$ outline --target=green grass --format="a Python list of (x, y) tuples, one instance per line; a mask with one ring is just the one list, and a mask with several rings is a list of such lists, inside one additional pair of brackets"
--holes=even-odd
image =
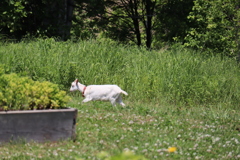
[(81, 83), (88, 85), (93, 84), (117, 84), (131, 95), (128, 100), (141, 99), (143, 102), (168, 103), (187, 106), (204, 105), (211, 105), (235, 108), (239, 108), (240, 94), (240, 73), (239, 66), (235, 60), (225, 57), (225, 58), (214, 56), (204, 56), (178, 46), (163, 50), (157, 51), (150, 51), (143, 48), (119, 45), (110, 41), (100, 42), (95, 40), (83, 41), (76, 43), (70, 41), (66, 42), (55, 42), (54, 39), (40, 39), (35, 41), (16, 43), (2, 43), (0, 50), (0, 63), (4, 64), (7, 73), (14, 72), (24, 75), (28, 75), (35, 80), (47, 80), (60, 85), (62, 89), (68, 90), (72, 81), (77, 77)]
[[(77, 142), (67, 141), (40, 143), (12, 143), (0, 145), (0, 156), (4, 159), (90, 159), (101, 159), (97, 156), (103, 151), (111, 155), (117, 155), (126, 150), (130, 150), (149, 159), (240, 159), (240, 134), (239, 130), (240, 118), (240, 73), (239, 66), (232, 58), (201, 55), (190, 50), (185, 49), (180, 46), (158, 51), (151, 51), (141, 48), (118, 45), (110, 41), (101, 42), (93, 40), (74, 43), (70, 42), (56, 42), (52, 39), (39, 40), (17, 43), (0, 43), (0, 62), (4, 68), (6, 73), (15, 72), (21, 75), (26, 75), (35, 80), (47, 80), (59, 84), (61, 88), (68, 91), (72, 81), (76, 78), (84, 84), (117, 84), (130, 95), (122, 97), (127, 106), (123, 108), (119, 106), (113, 108), (109, 102), (91, 102), (81, 105), (82, 98), (80, 93), (68, 93), (74, 99), (67, 105), (78, 109), (77, 134)], [(165, 151), (170, 147), (177, 147), (177, 151), (172, 153)]]
[[(0, 146), (0, 154), (3, 159), (57, 159), (75, 159), (79, 158), (93, 160), (98, 158), (99, 153), (103, 151), (111, 155), (117, 155), (127, 150), (130, 150), (149, 159), (216, 159), (240, 159), (240, 134), (238, 130), (240, 120), (239, 111), (230, 110), (224, 110), (213, 107), (191, 107), (191, 108), (143, 103), (136, 101), (126, 101), (128, 107), (124, 108), (118, 106), (113, 108), (110, 103), (104, 102), (90, 102), (83, 105), (79, 104), (82, 99), (79, 94), (73, 94), (73, 101), (70, 102), (69, 106), (79, 109), (76, 131), (77, 131), (77, 139), (75, 142), (69, 141), (43, 143), (31, 143), (9, 144)], [(171, 147), (177, 147), (177, 151), (171, 154), (165, 150)]]

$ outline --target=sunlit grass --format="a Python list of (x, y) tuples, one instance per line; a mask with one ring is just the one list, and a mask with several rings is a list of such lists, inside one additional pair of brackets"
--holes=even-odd
[(160, 105), (126, 101), (127, 107), (123, 108), (119, 106), (112, 107), (110, 103), (104, 102), (90, 102), (83, 105), (81, 103), (82, 97), (78, 96), (74, 96), (73, 101), (68, 105), (79, 110), (76, 130), (77, 134), (77, 139), (75, 142), (69, 141), (42, 143), (26, 143), (1, 145), (0, 152), (1, 157), (12, 159), (29, 159), (33, 158), (38, 159), (74, 159), (78, 158), (89, 159), (98, 159), (99, 152), (105, 152), (112, 156), (117, 155), (125, 151), (130, 151), (138, 155), (141, 155), (149, 159), (228, 159), (236, 159), (240, 158), (240, 134), (238, 130), (240, 120), (239, 117), (239, 111), (225, 110), (220, 110), (216, 108), (206, 107), (200, 107), (182, 108), (168, 105)]

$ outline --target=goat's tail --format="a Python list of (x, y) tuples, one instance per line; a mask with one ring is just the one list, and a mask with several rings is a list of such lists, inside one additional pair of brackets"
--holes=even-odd
[(121, 89), (121, 93), (126, 94), (124, 95), (128, 95), (128, 93), (122, 90)]

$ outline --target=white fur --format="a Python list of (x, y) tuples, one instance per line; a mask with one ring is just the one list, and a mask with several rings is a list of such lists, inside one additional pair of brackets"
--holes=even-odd
[[(115, 107), (116, 103), (118, 103), (122, 106), (126, 106), (125, 105), (122, 100), (121, 95), (121, 93), (128, 95), (128, 93), (122, 90), (119, 86), (115, 85), (92, 85), (86, 86), (78, 82), (78, 79), (76, 79), (72, 84), (70, 90), (70, 91), (74, 91), (78, 90), (83, 93), (83, 95), (85, 98), (82, 102), (94, 101), (95, 100), (106, 101), (110, 101)], [(84, 87), (85, 88), (85, 92), (84, 89)], [(84, 93), (83, 92), (84, 90)]]

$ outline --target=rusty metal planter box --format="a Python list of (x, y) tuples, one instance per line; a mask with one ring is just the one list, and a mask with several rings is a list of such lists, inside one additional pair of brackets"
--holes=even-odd
[(75, 129), (77, 114), (77, 109), (69, 108), (65, 109), (41, 110), (17, 111), (0, 111), (0, 143), (4, 142), (17, 141), (15, 140), (34, 141), (38, 142), (53, 141), (64, 140), (72, 138), (73, 140), (75, 137)]

